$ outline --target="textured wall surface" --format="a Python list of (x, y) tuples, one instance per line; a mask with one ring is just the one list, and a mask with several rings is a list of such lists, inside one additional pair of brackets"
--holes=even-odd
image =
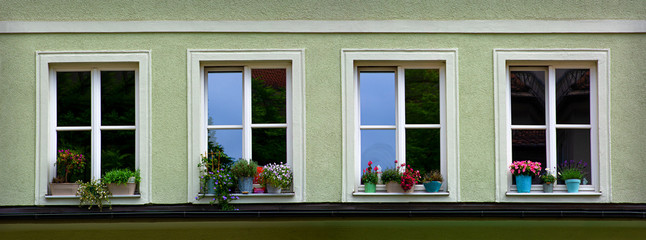
[(10, 34), (0, 35), (2, 50), (0, 57), (0, 123), (2, 127), (0, 134), (0, 182), (4, 183), (0, 189), (0, 205), (33, 205), (35, 188), (36, 110), (35, 51), (100, 50), (152, 50), (152, 104), (151, 108), (152, 128), (152, 203), (185, 203), (187, 198), (187, 86), (186, 49), (305, 49), (306, 125), (306, 197), (308, 202), (337, 202), (341, 200), (342, 176), (341, 166), (342, 136), (340, 51), (344, 48), (413, 49), (458, 48), (459, 98), (460, 197), (462, 201), (490, 202), (495, 200), (494, 145), (493, 48), (602, 48), (611, 50), (611, 135), (612, 197), (614, 202), (646, 202), (646, 181), (634, 181), (644, 177), (646, 149), (643, 144), (646, 140), (646, 99), (643, 92), (646, 87), (646, 67), (646, 50), (637, 46), (646, 46), (646, 34), (532, 34), (525, 35), (503, 34), (235, 34), (197, 33), (193, 34)]
[(533, 1), (523, 0), (460, 0), (402, 0), (394, 2), (387, 0), (354, 1), (332, 0), (248, 0), (236, 1), (218, 0), (214, 1), (204, 0), (174, 1), (144, 0), (122, 0), (100, 1), (66, 0), (38, 1), (30, 0), (3, 0), (0, 9), (0, 21), (12, 20), (29, 21), (70, 21), (91, 20), (95, 21), (118, 20), (381, 20), (404, 19), (431, 20), (446, 20), (523, 19), (644, 19), (646, 15), (646, 2), (642, 0), (572, 0), (568, 1), (556, 0)]

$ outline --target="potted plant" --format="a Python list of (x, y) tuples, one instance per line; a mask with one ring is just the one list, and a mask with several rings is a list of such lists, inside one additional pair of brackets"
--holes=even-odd
[[(84, 183), (80, 180), (75, 183), (79, 184), (76, 194), (80, 198), (79, 207), (85, 205), (89, 205), (88, 209), (92, 209), (92, 206), (97, 205), (102, 212), (103, 203), (105, 202), (110, 203), (109, 197), (112, 195), (108, 188), (104, 183), (99, 180), (94, 180)], [(111, 204), (110, 207), (111, 210)]]
[(221, 160), (224, 159), (228, 159), (227, 155), (220, 151), (214, 151), (201, 156), (201, 161), (198, 165), (202, 172), (200, 179), (200, 189), (202, 193), (207, 194), (215, 194), (215, 181), (214, 174), (222, 167)]
[(540, 176), (541, 179), (543, 183), (543, 191), (546, 193), (552, 193), (553, 191), (553, 187), (554, 183), (556, 180), (555, 176), (552, 173), (551, 175), (550, 169), (546, 168), (545, 171), (545, 173)]
[(231, 194), (231, 189), (234, 183), (233, 182), (230, 170), (230, 166), (226, 164), (222, 164), (221, 160), (229, 158), (225, 154), (219, 151), (207, 153), (207, 156), (202, 155), (202, 159), (198, 167), (203, 167), (203, 175), (200, 177), (202, 193), (197, 195), (196, 200), (202, 199), (208, 194), (212, 195), (213, 197), (209, 204), (218, 204), (221, 210), (227, 211), (236, 210), (230, 203), (230, 201), (239, 199), (238, 197)]
[(577, 162), (573, 160), (569, 161), (565, 161), (559, 166), (559, 170), (558, 174), (560, 179), (565, 181), (568, 193), (577, 193), (579, 190), (579, 186), (584, 176), (584, 171), (588, 164), (581, 161)]
[(426, 192), (438, 192), (442, 185), (443, 179), (443, 177), (439, 170), (433, 170), (428, 173), (424, 175), (423, 183)]
[(101, 181), (106, 184), (108, 188), (113, 195), (134, 195), (135, 190), (137, 185), (141, 179), (139, 170), (133, 171), (129, 169), (114, 169), (105, 173)]
[(292, 183), (293, 179), (293, 175), (289, 165), (285, 164), (280, 164), (270, 163), (265, 166), (260, 174), (261, 183), (266, 186), (268, 193), (281, 193), (282, 189), (289, 187)]
[(414, 188), (417, 183), (421, 181), (421, 176), (419, 171), (418, 170), (414, 170), (410, 165), (401, 164), (399, 168), (404, 168), (404, 171), (401, 178), (400, 185), (403, 190), (407, 193), (411, 193), (414, 192)]
[(389, 193), (399, 193), (403, 192), (403, 190), (400, 185), (399, 187), (399, 183), (401, 180), (401, 174), (398, 169), (389, 168), (389, 169), (384, 170), (381, 175), (381, 179), (382, 181), (386, 186), (386, 191)]
[(378, 181), (378, 168), (376, 167), (372, 168), (372, 161), (368, 161), (368, 166), (367, 168), (363, 170), (363, 174), (361, 180), (361, 181), (364, 185), (364, 192), (367, 193), (375, 193), (376, 191), (376, 185)]
[(238, 180), (238, 187), (241, 193), (248, 193), (252, 192), (253, 186), (253, 180), (257, 173), (257, 169), (258, 165), (257, 163), (251, 160), (248, 161), (243, 159), (239, 159), (239, 160), (235, 162), (231, 168), (231, 172), (234, 177)]
[(84, 172), (85, 168), (86, 160), (83, 154), (78, 153), (69, 149), (58, 150), (56, 162), (56, 176), (50, 184), (50, 190), (52, 195), (75, 195), (80, 185), (71, 179), (78, 178)]
[(528, 160), (524, 160), (522, 161), (515, 161), (509, 166), (511, 174), (516, 177), (516, 181), (517, 191), (520, 193), (529, 193), (531, 189), (532, 181), (532, 177), (536, 176), (540, 173), (541, 167), (541, 162), (535, 162)]

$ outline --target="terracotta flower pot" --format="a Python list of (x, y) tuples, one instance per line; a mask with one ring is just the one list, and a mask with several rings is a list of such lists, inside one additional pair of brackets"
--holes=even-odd
[(119, 184), (111, 183), (107, 185), (109, 190), (113, 196), (116, 195), (134, 195), (134, 192), (136, 187), (136, 183)]
[(72, 196), (76, 195), (76, 193), (79, 187), (79, 184), (75, 183), (50, 183), (50, 187), (51, 195), (56, 196), (67, 196), (72, 195)]

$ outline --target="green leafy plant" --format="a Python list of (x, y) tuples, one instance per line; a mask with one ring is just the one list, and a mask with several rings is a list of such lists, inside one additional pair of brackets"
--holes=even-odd
[(69, 183), (69, 178), (73, 175), (77, 175), (82, 174), (85, 168), (86, 160), (83, 155), (71, 150), (68, 149), (64, 150), (58, 150), (58, 153), (56, 163), (57, 177), (52, 182), (59, 183)]
[[(97, 205), (101, 212), (105, 202), (110, 203), (109, 196), (110, 198), (111, 194), (107, 187), (105, 183), (104, 183), (99, 180), (92, 180), (88, 182), (84, 182), (80, 181), (75, 182), (79, 184), (79, 186), (76, 195), (80, 197), (79, 207), (84, 205), (88, 205), (88, 209), (92, 209), (92, 206)], [(110, 207), (111, 210), (111, 204)]]
[(293, 179), (293, 174), (289, 165), (281, 163), (279, 164), (274, 163), (270, 163), (265, 166), (260, 174), (261, 183), (264, 185), (271, 185), (278, 188), (285, 188), (289, 187), (292, 183)]
[(363, 174), (361, 180), (363, 184), (371, 183), (372, 184), (376, 184), (378, 181), (378, 168), (376, 167), (372, 168), (372, 161), (370, 161), (368, 162), (368, 166), (367, 168), (363, 170)]
[(113, 170), (106, 172), (102, 179), (102, 181), (106, 184), (114, 183), (115, 184), (123, 184), (123, 185), (127, 184), (129, 179), (132, 177), (136, 178), (135, 179), (135, 183), (139, 183), (141, 179), (140, 176), (140, 170), (132, 171), (129, 169), (113, 169)]
[(549, 184), (554, 183), (556, 181), (556, 177), (552, 174), (551, 174), (549, 169), (546, 168), (545, 171), (545, 173), (540, 176), (541, 179), (544, 183)]
[(257, 173), (257, 170), (258, 164), (252, 160), (246, 161), (248, 160), (240, 159), (239, 160), (235, 162), (231, 168), (231, 174), (236, 177), (240, 178), (247, 177), (255, 177)]
[(204, 198), (206, 195), (207, 189), (206, 189), (208, 181), (213, 180), (215, 192), (211, 201), (210, 202), (211, 205), (218, 204), (221, 210), (228, 211), (237, 210), (229, 202), (233, 200), (237, 200), (238, 196), (232, 196), (231, 191), (233, 184), (229, 165), (221, 163), (221, 160), (228, 159), (224, 153), (218, 151), (209, 153), (206, 156), (202, 155), (202, 160), (198, 167), (202, 167), (203, 174), (200, 177), (200, 186), (202, 194), (200, 194), (194, 199), (198, 200)]
[(585, 175), (585, 170), (587, 167), (587, 163), (581, 161), (577, 162), (573, 160), (569, 160), (571, 161), (565, 161), (561, 164), (559, 165), (559, 169), (558, 176), (559, 174), (559, 179), (563, 180), (572, 179), (578, 179), (582, 180)]
[(426, 174), (424, 174), (423, 182), (427, 183), (433, 181), (443, 182), (443, 177), (440, 171), (438, 170), (432, 170)]
[(399, 183), (401, 181), (401, 177), (402, 175), (399, 171), (398, 169), (390, 168), (391, 169), (387, 169), (382, 172), (381, 179), (384, 184), (386, 184), (390, 182), (395, 182)]

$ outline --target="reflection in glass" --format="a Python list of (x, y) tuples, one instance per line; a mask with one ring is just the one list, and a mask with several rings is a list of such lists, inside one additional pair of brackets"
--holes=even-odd
[(252, 131), (252, 159), (257, 162), (261, 167), (269, 163), (287, 163), (287, 147), (286, 143), (287, 139), (286, 129), (282, 128), (254, 128)]
[(545, 71), (512, 71), (510, 76), (511, 82), (511, 106), (512, 124), (517, 125), (545, 125)]
[(133, 171), (136, 171), (135, 157), (136, 159), (135, 146), (135, 130), (103, 130), (101, 133), (101, 175), (105, 174), (108, 171), (115, 169), (123, 169), (127, 168)]
[(232, 161), (237, 159), (242, 158), (242, 146), (243, 142), (242, 137), (242, 129), (218, 129), (216, 130), (208, 130), (208, 152), (215, 152), (220, 151), (227, 155), (227, 159), (221, 159), (221, 163), (228, 163)]
[(208, 72), (208, 125), (242, 125), (243, 93), (243, 76), (241, 71), (235, 72)]
[[(545, 130), (512, 130), (512, 157), (513, 161), (518, 161), (529, 160), (541, 163), (541, 168), (544, 169), (546, 165), (546, 141)], [(533, 184), (539, 184), (541, 179), (535, 176), (532, 181)], [(515, 178), (512, 178), (514, 183), (515, 185)]]
[(422, 172), (427, 172), (431, 170), (440, 170), (440, 158), (441, 154), (440, 149), (440, 129), (406, 129), (406, 163), (416, 170), (420, 170)]
[(101, 71), (101, 125), (135, 125), (135, 75), (134, 71)]
[(439, 70), (435, 69), (405, 69), (405, 99), (406, 123), (411, 124), (440, 124), (440, 99)]
[(590, 69), (556, 69), (556, 77), (557, 81), (556, 86), (556, 116), (558, 124), (590, 124)]
[[(587, 184), (591, 184), (591, 161), (590, 130), (584, 129), (557, 129), (557, 162), (559, 166), (565, 161), (575, 160), (576, 162), (581, 161), (587, 165), (587, 167), (584, 172), (585, 173), (584, 177), (587, 181)], [(559, 183), (563, 183), (563, 181), (559, 179)]]
[(57, 126), (91, 126), (91, 83), (90, 72), (57, 72)]
[(361, 130), (361, 171), (368, 167), (368, 162), (373, 161), (373, 167), (380, 165), (383, 170), (395, 167), (394, 161), (396, 160), (396, 145), (395, 130)]
[(286, 123), (286, 69), (252, 69), (252, 123)]
[(86, 160), (84, 172), (81, 174), (76, 175), (68, 176), (68, 182), (74, 182), (78, 180), (89, 181), (91, 178), (91, 131), (57, 131), (57, 143), (56, 150), (64, 150), (68, 149), (74, 151), (83, 155)]
[(396, 100), (395, 96), (396, 92), (395, 87), (395, 72), (359, 72), (360, 86), (360, 97), (361, 125), (395, 125), (396, 111), (395, 113)]

